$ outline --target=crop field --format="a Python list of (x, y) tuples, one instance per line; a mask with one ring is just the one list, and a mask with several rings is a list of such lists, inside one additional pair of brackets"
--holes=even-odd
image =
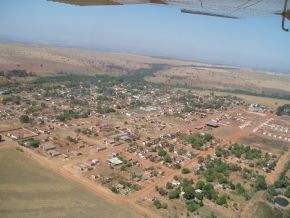
[(87, 217), (107, 217), (130, 218), (137, 217), (123, 207), (121, 208), (95, 195), (88, 190), (73, 182), (69, 181), (45, 168), (40, 166), (35, 162), (27, 157), (22, 153), (12, 148), (2, 148), (0, 154), (0, 218), (26, 218), (37, 217), (41, 218), (50, 217), (68, 217), (72, 218)]

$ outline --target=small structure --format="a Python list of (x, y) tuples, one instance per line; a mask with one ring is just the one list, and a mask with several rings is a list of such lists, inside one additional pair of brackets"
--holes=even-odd
[(96, 150), (98, 152), (100, 152), (108, 148), (106, 147), (97, 147)]
[(100, 162), (99, 159), (94, 159), (91, 161), (91, 165), (94, 166)]
[(44, 143), (46, 144), (42, 144), (40, 147), (45, 151), (53, 150), (56, 149), (56, 145), (49, 143)]
[(60, 155), (62, 154), (58, 151), (54, 150), (50, 150), (46, 153), (48, 154), (52, 157), (55, 157)]
[(216, 122), (212, 121), (208, 121), (207, 123), (206, 121), (206, 125), (213, 128), (218, 128), (219, 126), (220, 125)]
[(114, 165), (112, 166), (116, 166), (119, 165), (123, 163), (124, 162), (119, 159), (120, 158), (115, 157), (114, 158), (108, 159), (109, 164)]

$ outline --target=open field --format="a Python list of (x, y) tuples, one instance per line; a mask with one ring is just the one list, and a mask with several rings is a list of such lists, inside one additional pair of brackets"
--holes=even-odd
[(111, 75), (122, 75), (134, 70), (142, 68), (148, 68), (150, 64), (156, 64), (154, 63), (163, 64), (178, 65), (191, 64), (188, 62), (175, 60), (156, 58), (141, 55), (127, 54), (103, 52), (99, 52), (81, 49), (67, 48), (60, 48), (37, 45), (25, 44), (0, 43), (0, 71), (4, 71), (14, 69), (24, 69), (29, 72), (31, 71), (39, 74), (43, 74), (61, 72), (92, 74), (103, 73)]
[[(263, 217), (264, 218), (274, 218), (289, 217), (289, 211), (282, 211), (272, 207), (268, 204), (267, 203), (262, 201), (259, 201), (252, 205), (252, 206), (250, 209), (251, 213), (247, 214), (249, 215), (249, 218)], [(284, 217), (283, 215), (284, 212)]]
[(283, 142), (272, 139), (266, 138), (256, 135), (248, 135), (250, 136), (243, 137), (238, 140), (240, 143), (259, 147), (267, 151), (268, 152), (277, 153), (275, 154), (280, 154), (288, 150), (289, 148), (289, 147), (288, 143)]
[[(164, 64), (167, 66), (162, 69), (154, 72), (154, 76), (147, 76), (146, 80), (156, 83), (162, 83), (172, 85), (185, 85), (191, 87), (206, 89), (229, 90), (238, 90), (269, 95), (288, 95), (290, 92), (290, 75), (286, 74), (245, 68), (208, 64), (191, 61), (177, 60), (130, 54), (103, 52), (72, 48), (61, 48), (39, 45), (8, 43), (0, 43), (0, 71), (5, 71), (15, 69), (21, 69), (41, 75), (62, 72), (88, 74), (105, 74), (113, 76), (125, 75), (134, 72), (139, 69), (148, 69), (153, 64)], [(276, 106), (286, 103), (290, 101), (279, 100), (268, 98), (262, 98), (253, 96), (234, 94), (247, 100), (271, 106)], [(5, 78), (0, 76), (0, 82)], [(24, 78), (18, 78), (21, 82)]]
[(38, 217), (42, 218), (47, 217), (110, 217), (129, 218), (138, 217), (130, 212), (125, 208), (121, 208), (95, 195), (88, 190), (73, 182), (69, 181), (45, 168), (40, 166), (35, 162), (27, 157), (22, 153), (14, 148), (2, 148), (0, 154), (0, 217), (14, 218), (19, 217), (25, 218)]
[(261, 93), (269, 95), (274, 94), (282, 94), (289, 93), (290, 89), (289, 85), (290, 81), (290, 76), (286, 74), (242, 68), (201, 64), (203, 65), (197, 65), (193, 64), (188, 66), (171, 66), (156, 73), (154, 77), (148, 77), (147, 80), (152, 82), (169, 84), (170, 85), (175, 85), (192, 87), (204, 89), (232, 90), (241, 90), (247, 92), (252, 92)]
[[(214, 91), (215, 95), (221, 96), (226, 95), (230, 95), (238, 97), (243, 99), (247, 101), (247, 102), (260, 104), (263, 105), (270, 107), (275, 107), (280, 106), (286, 104), (290, 104), (290, 100), (273, 98), (268, 97), (264, 97), (249, 95), (232, 93), (226, 92), (222, 92)], [(202, 91), (202, 93), (209, 94), (210, 94), (210, 91)]]

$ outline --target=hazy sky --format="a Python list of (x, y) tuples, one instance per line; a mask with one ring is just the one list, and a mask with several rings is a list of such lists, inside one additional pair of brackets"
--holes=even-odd
[[(286, 33), (281, 30), (281, 17), (250, 18), (246, 19), (234, 20), (193, 15), (180, 13), (179, 8), (171, 7), (146, 5), (82, 7), (50, 2), (43, 0), (0, 0), (0, 36), (21, 41), (31, 41), (39, 43), (51, 43), (90, 48), (139, 53), (170, 57), (183, 58), (215, 63), (222, 63), (286, 71), (290, 72), (290, 33)], [(285, 24), (290, 26), (290, 21)]]

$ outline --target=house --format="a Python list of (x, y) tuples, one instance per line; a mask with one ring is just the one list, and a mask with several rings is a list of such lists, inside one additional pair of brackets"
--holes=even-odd
[(44, 143), (46, 144), (42, 144), (40, 147), (45, 151), (53, 150), (56, 149), (57, 146), (51, 143)]
[(60, 155), (62, 154), (58, 151), (54, 150), (50, 150), (46, 153), (52, 157), (55, 157)]
[(218, 128), (219, 126), (220, 125), (216, 122), (212, 121), (208, 121), (207, 123), (206, 121), (206, 125), (213, 128)]
[(106, 147), (97, 147), (96, 150), (98, 152), (100, 152), (108, 148)]
[(124, 162), (119, 159), (120, 158), (115, 157), (107, 160), (109, 164), (114, 165), (112, 166), (117, 166), (123, 163)]

